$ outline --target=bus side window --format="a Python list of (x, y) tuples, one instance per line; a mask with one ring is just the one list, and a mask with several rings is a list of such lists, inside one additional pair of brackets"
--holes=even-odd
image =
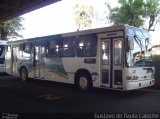
[(76, 43), (75, 45), (76, 41), (76, 37), (66, 37), (68, 38), (64, 38), (63, 41), (61, 51), (61, 56), (64, 57), (74, 57), (75, 56), (75, 52), (76, 48), (75, 50)]
[(58, 55), (59, 49), (59, 45), (57, 40), (53, 40), (48, 42), (49, 44), (48, 45), (49, 47), (47, 49), (47, 57), (57, 57)]
[(77, 54), (78, 57), (95, 57), (97, 52), (96, 48), (97, 50), (97, 39), (96, 35), (87, 35), (85, 36), (81, 36), (78, 41)]
[(25, 58), (30, 58), (31, 56), (32, 44), (30, 43), (23, 43), (25, 44), (21, 44), (20, 47), (20, 55)]

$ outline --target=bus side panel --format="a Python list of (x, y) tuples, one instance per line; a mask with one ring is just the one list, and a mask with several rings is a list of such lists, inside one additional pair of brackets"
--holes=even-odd
[(67, 73), (65, 69), (64, 68), (62, 61), (62, 58), (44, 58), (44, 62), (35, 67), (30, 68), (28, 69), (29, 77), (33, 78), (37, 78), (42, 80), (46, 80), (60, 82), (73, 84), (74, 82), (73, 77), (74, 79), (74, 74)]
[(73, 74), (68, 73), (66, 69), (64, 67), (64, 62), (61, 60), (64, 58), (46, 58), (45, 61), (45, 79), (48, 80), (59, 82), (68, 83), (73, 84), (74, 82), (73, 78)]
[[(97, 74), (98, 70), (97, 64), (96, 62), (92, 64), (91, 62), (92, 60), (96, 61), (96, 57), (88, 57), (90, 58), (84, 57), (86, 58), (81, 57), (69, 58), (65, 57), (67, 58), (62, 58), (63, 68), (64, 66), (65, 71), (70, 78), (68, 79), (72, 82), (70, 83), (74, 83), (74, 77), (76, 72), (80, 69), (85, 69), (89, 71), (91, 75), (93, 84), (93, 87), (99, 87), (99, 83), (98, 72)], [(88, 64), (87, 62), (86, 60), (88, 60)]]
[[(65, 57), (61, 58), (58, 58), (58, 61), (57, 58), (45, 58), (45, 59), (44, 78), (39, 78), (39, 79), (52, 81), (61, 82), (65, 83), (74, 84), (74, 79), (76, 71), (78, 71), (80, 69), (85, 69), (89, 71), (91, 75), (93, 83), (93, 87), (99, 87), (99, 80), (97, 72), (98, 71), (97, 66), (97, 64), (90, 64), (84, 63), (84, 60), (87, 59), (87, 58), (82, 58), (78, 57), (72, 58), (74, 57), (68, 58), (70, 57)], [(29, 71), (29, 77), (35, 78), (34, 75), (34, 74), (37, 69), (38, 72), (39, 68), (31, 68)], [(95, 57), (93, 58), (88, 58), (89, 59), (96, 59)], [(42, 66), (41, 68), (43, 68)]]

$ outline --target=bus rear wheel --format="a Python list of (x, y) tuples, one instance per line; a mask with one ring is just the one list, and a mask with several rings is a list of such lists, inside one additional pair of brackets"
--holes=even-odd
[(77, 75), (79, 76), (76, 77), (76, 87), (81, 91), (86, 91), (90, 89), (91, 89), (92, 85), (91, 84), (91, 79), (89, 74), (85, 73), (81, 73)]
[(21, 78), (22, 82), (26, 82), (28, 79), (28, 73), (26, 68), (21, 68), (20, 72), (21, 76)]

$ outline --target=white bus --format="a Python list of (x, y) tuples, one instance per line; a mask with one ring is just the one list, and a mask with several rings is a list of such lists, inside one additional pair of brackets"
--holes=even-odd
[(7, 41), (1, 40), (0, 41), (0, 73), (5, 73), (5, 57), (6, 47)]
[(126, 25), (120, 25), (116, 26), (113, 26), (102, 28), (80, 31), (55, 35), (34, 38), (18, 41), (8, 42), (8, 50), (6, 54), (6, 69), (9, 74), (21, 76), (22, 81), (26, 81), (30, 78), (40, 79), (66, 83), (74, 84), (81, 90), (86, 90), (92, 87), (106, 88), (122, 90), (130, 90), (153, 86), (155, 83), (154, 75), (155, 71), (151, 58), (150, 39), (149, 33), (145, 30)]

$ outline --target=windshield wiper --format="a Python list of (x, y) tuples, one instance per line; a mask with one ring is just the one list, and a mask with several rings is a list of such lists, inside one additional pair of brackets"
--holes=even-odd
[(134, 34), (134, 38), (137, 44), (141, 47), (142, 47), (142, 44), (140, 39), (135, 35)]
[(142, 53), (142, 44), (140, 39), (135, 35), (134, 34), (134, 38), (136, 42), (139, 46), (141, 50)]

